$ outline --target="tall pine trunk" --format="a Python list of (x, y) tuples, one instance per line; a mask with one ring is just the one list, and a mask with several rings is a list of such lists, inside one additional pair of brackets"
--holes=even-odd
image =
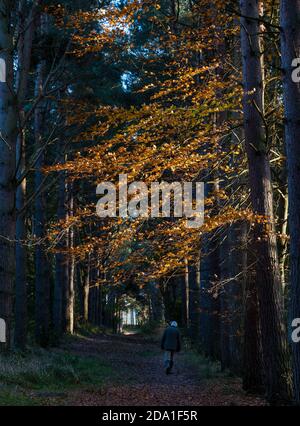
[[(49, 267), (47, 255), (45, 249), (46, 227), (46, 205), (45, 194), (43, 190), (44, 179), (44, 175), (42, 170), (45, 164), (45, 155), (43, 143), (44, 125), (44, 118), (46, 106), (44, 102), (40, 102), (35, 109), (34, 126), (36, 150), (40, 154), (36, 164), (35, 177), (35, 190), (36, 194), (35, 201), (34, 230), (37, 241), (35, 253), (35, 284), (36, 292), (35, 315), (35, 333), (37, 342), (43, 346), (47, 346), (49, 342), (50, 310), (50, 292)], [(35, 91), (35, 96), (37, 97), (42, 93), (45, 75), (46, 62), (43, 60), (37, 65), (37, 71)]]
[(184, 260), (185, 264), (185, 267), (183, 285), (183, 293), (184, 309), (183, 307), (184, 315), (184, 323), (187, 329), (189, 326), (189, 307), (190, 303), (189, 294), (189, 273), (188, 260), (186, 259)]
[[(75, 298), (74, 291), (74, 272), (75, 270), (74, 257), (70, 251), (74, 245), (74, 231), (72, 226), (65, 235), (65, 245), (68, 251), (64, 264), (62, 267), (68, 269), (64, 275), (65, 279), (62, 283), (63, 287), (63, 331), (67, 332), (72, 334), (74, 330), (74, 302)], [(67, 183), (66, 187), (66, 205), (68, 218), (72, 216), (74, 212), (74, 208), (73, 189), (71, 184)]]
[(194, 343), (198, 343), (200, 338), (200, 289), (201, 285), (200, 278), (200, 256), (196, 260), (196, 264), (192, 266), (189, 266), (189, 275), (188, 279), (189, 283), (189, 294), (190, 292), (189, 298), (190, 302), (189, 307), (190, 316), (189, 314), (189, 322), (191, 337)]
[(255, 394), (264, 392), (264, 380), (262, 360), (261, 338), (261, 334), (259, 312), (256, 281), (256, 272), (254, 266), (254, 254), (251, 250), (251, 243), (249, 248), (247, 258), (248, 267), (246, 280), (245, 297), (244, 303), (245, 307), (244, 318), (244, 334), (243, 357), (243, 368), (242, 372), (243, 380), (243, 387), (247, 392)]
[(83, 293), (82, 291), (83, 296), (83, 300), (82, 304), (83, 306), (83, 320), (85, 323), (88, 322), (89, 318), (89, 301), (90, 281), (91, 270), (90, 259), (90, 254), (87, 259), (85, 270), (85, 272), (83, 282)]
[[(65, 234), (60, 237), (57, 247), (58, 250), (55, 256), (55, 276), (54, 287), (53, 310), (53, 325), (56, 338), (59, 338), (63, 332), (63, 292), (64, 286), (68, 279), (69, 272), (68, 267), (68, 260), (65, 252), (68, 248), (68, 239)], [(67, 187), (64, 170), (59, 172), (58, 187), (58, 194), (57, 217), (58, 221), (63, 221), (66, 219), (67, 215), (66, 199)], [(60, 143), (58, 148), (62, 151), (64, 146)], [(62, 163), (64, 160), (63, 155), (61, 161)]]
[[(17, 348), (25, 349), (27, 338), (27, 267), (26, 269), (27, 251), (25, 242), (27, 237), (26, 226), (26, 216), (23, 210), (25, 205), (26, 195), (26, 180), (24, 177), (20, 183), (19, 183), (16, 194), (16, 207), (17, 211), (16, 232), (16, 271), (15, 294), (15, 330), (14, 341)], [(18, 137), (17, 144), (17, 164), (19, 164), (19, 170), (17, 173), (17, 178), (23, 174), (25, 169), (25, 133), (22, 129)]]
[(242, 338), (244, 307), (243, 300), (245, 292), (245, 287), (247, 272), (247, 249), (246, 245), (247, 235), (247, 224), (244, 222), (237, 222), (232, 225), (229, 231), (229, 244), (230, 248), (229, 259), (229, 268), (233, 281), (230, 283), (228, 299), (228, 307), (230, 319), (229, 328), (229, 346), (230, 370), (240, 375), (243, 369), (242, 364)]
[(273, 212), (273, 200), (270, 165), (268, 156), (266, 134), (264, 124), (264, 83), (260, 35), (261, 29), (259, 19), (261, 12), (262, 3), (255, 0), (240, 0), (241, 14), (241, 44), (243, 68), (244, 98), (243, 108), (244, 118), (245, 142), (248, 160), (249, 174), (249, 181), (253, 211), (268, 218), (268, 225), (254, 224), (254, 245), (253, 250), (256, 254), (256, 283), (262, 334), (263, 364), (266, 375), (266, 382), (268, 400), (275, 402), (289, 399), (290, 394), (288, 360), (284, 335), (283, 316), (280, 291), (280, 280)]
[[(300, 83), (292, 80), (292, 63), (294, 59), (300, 57), (300, 0), (281, 0), (281, 42), (284, 96), (285, 118), (285, 135), (288, 171), (289, 215), (290, 245), (290, 293), (291, 297), (290, 312), (291, 319), (300, 318), (300, 184), (300, 122), (299, 118), (300, 110)], [(300, 343), (292, 342), (294, 389), (294, 396), (297, 403), (300, 403)]]
[[(69, 290), (68, 313), (68, 322), (67, 331), (72, 334), (74, 333), (74, 320), (75, 298), (75, 260), (74, 255), (70, 252), (69, 271)], [(73, 184), (70, 184), (70, 190), (69, 188), (70, 193), (69, 200), (69, 215), (70, 217), (74, 216), (74, 201), (73, 188)], [(71, 227), (69, 233), (69, 248), (71, 251), (74, 247), (74, 242), (75, 234), (74, 227)]]
[(24, 211), (26, 199), (26, 179), (24, 175), (26, 167), (25, 142), (24, 115), (24, 103), (26, 98), (31, 57), (33, 38), (37, 8), (33, 5), (26, 20), (26, 9), (25, 1), (21, 0), (19, 3), (19, 21), (18, 60), (17, 83), (17, 100), (19, 112), (19, 121), (20, 129), (17, 141), (17, 151), (16, 155), (17, 167), (17, 177), (18, 185), (16, 195), (17, 220), (16, 225), (16, 267), (15, 300), (15, 345), (19, 348), (24, 349), (26, 345), (27, 333), (27, 272), (26, 268), (27, 258), (27, 253), (25, 241), (27, 236), (26, 225), (26, 212)]
[(6, 322), (6, 342), (0, 344), (0, 350), (6, 350), (10, 349), (11, 337), (12, 313), (12, 300), (15, 275), (15, 230), (16, 226), (15, 205), (15, 184), (16, 162), (16, 140), (17, 132), (16, 109), (16, 101), (14, 92), (13, 73), (13, 38), (10, 18), (13, 1), (5, 0), (0, 0), (0, 66), (6, 69), (5, 81), (0, 81), (0, 193), (0, 318)]
[(230, 231), (228, 225), (225, 229), (225, 234), (222, 242), (221, 242), (219, 250), (220, 254), (220, 296), (219, 294), (220, 302), (220, 351), (221, 359), (220, 357), (222, 371), (230, 367), (230, 343), (229, 345), (230, 329), (229, 331), (231, 318), (229, 308), (230, 294), (229, 296), (230, 287), (232, 284), (229, 280), (231, 271), (229, 269), (229, 254), (232, 247), (230, 246), (229, 235)]

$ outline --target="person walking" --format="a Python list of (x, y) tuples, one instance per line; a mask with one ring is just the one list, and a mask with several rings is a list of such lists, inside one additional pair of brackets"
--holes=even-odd
[(175, 352), (179, 352), (181, 349), (181, 340), (180, 333), (178, 329), (178, 325), (176, 321), (171, 321), (169, 326), (165, 330), (162, 337), (161, 344), (161, 349), (165, 351), (164, 356), (164, 365), (166, 374), (170, 374), (175, 361), (173, 360)]

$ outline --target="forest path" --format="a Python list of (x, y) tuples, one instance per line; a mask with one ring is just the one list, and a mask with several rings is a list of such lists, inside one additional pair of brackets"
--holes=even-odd
[(113, 405), (121, 406), (132, 405), (165, 406), (172, 405), (176, 406), (193, 405), (265, 405), (264, 401), (260, 398), (247, 396), (242, 389), (240, 379), (227, 376), (223, 374), (201, 357), (187, 350), (175, 355), (173, 374), (166, 375), (163, 368), (163, 358), (158, 341), (146, 339), (139, 335), (110, 336), (102, 335), (92, 338), (84, 338), (70, 344), (68, 349), (75, 354), (82, 356), (88, 356), (99, 357), (99, 361), (111, 366), (116, 376), (111, 379), (110, 383), (106, 383), (99, 389), (91, 390), (91, 389), (71, 391), (64, 403), (68, 405), (106, 406)]

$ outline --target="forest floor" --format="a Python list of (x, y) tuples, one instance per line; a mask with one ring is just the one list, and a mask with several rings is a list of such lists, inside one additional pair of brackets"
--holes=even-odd
[(175, 356), (173, 374), (169, 375), (164, 374), (163, 363), (158, 338), (148, 337), (139, 334), (127, 335), (117, 335), (102, 334), (93, 336), (76, 336), (68, 339), (60, 348), (49, 351), (39, 350), (26, 355), (15, 354), (12, 359), (1, 359), (0, 370), (0, 405), (65, 405), (104, 406), (115, 405), (119, 406), (134, 405), (163, 406), (174, 405), (221, 406), (232, 405), (266, 405), (265, 401), (258, 397), (247, 395), (242, 389), (240, 379), (227, 373), (221, 373), (218, 364), (210, 362), (188, 347)]

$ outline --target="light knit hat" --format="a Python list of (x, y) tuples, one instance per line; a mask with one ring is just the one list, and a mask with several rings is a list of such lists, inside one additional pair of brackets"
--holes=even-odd
[(177, 327), (178, 325), (176, 321), (172, 321), (170, 325), (173, 327)]

